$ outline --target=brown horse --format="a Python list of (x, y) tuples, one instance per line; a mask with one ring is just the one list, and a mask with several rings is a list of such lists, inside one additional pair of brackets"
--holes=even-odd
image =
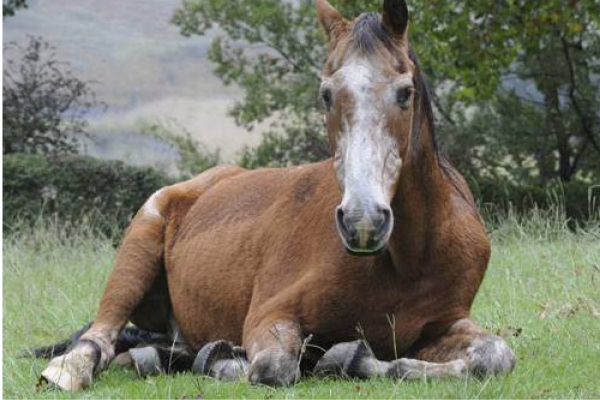
[[(469, 319), (470, 309), (489, 262), (490, 244), (470, 192), (462, 176), (438, 154), (434, 137), (433, 114), (426, 86), (408, 39), (408, 12), (404, 0), (385, 0), (382, 14), (363, 14), (353, 21), (347, 20), (325, 0), (316, 0), (317, 15), (329, 38), (329, 55), (324, 67), (320, 92), (333, 158), (320, 163), (290, 168), (248, 171), (234, 167), (217, 167), (188, 181), (158, 190), (136, 215), (124, 239), (93, 325), (62, 355), (51, 360), (42, 378), (65, 389), (77, 390), (90, 384), (94, 375), (107, 367), (115, 355), (120, 333), (129, 320), (141, 329), (167, 333), (197, 356), (193, 366), (197, 372), (229, 379), (244, 378), (253, 383), (292, 384), (305, 369), (358, 377), (384, 376), (401, 378), (510, 372), (516, 362), (512, 351), (501, 338), (485, 333)], [(240, 343), (245, 351), (230, 344)]]

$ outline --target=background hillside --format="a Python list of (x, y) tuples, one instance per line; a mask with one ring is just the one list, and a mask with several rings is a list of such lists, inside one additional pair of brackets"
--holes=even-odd
[(94, 87), (98, 98), (107, 103), (107, 110), (95, 110), (90, 116), (90, 129), (97, 137), (96, 142), (87, 142), (87, 154), (103, 158), (122, 159), (134, 164), (159, 164), (172, 162), (173, 154), (168, 147), (148, 137), (139, 135), (140, 125), (161, 120), (174, 121), (211, 149), (220, 148), (222, 157), (230, 160), (243, 144), (254, 144), (260, 141), (260, 132), (249, 133), (236, 125), (226, 112), (241, 94), (234, 86), (225, 87), (213, 73), (206, 54), (213, 35), (185, 39), (169, 20), (175, 9), (180, 5), (180, 1), (142, 0), (35, 0), (28, 3), (28, 8), (19, 10), (15, 17), (4, 19), (4, 44), (13, 41), (24, 43), (29, 35), (42, 37), (56, 47), (57, 59), (69, 61), (74, 71), (80, 79), (97, 81)]

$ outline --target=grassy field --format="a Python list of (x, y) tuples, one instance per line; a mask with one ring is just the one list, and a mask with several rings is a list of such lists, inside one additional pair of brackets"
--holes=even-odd
[(305, 379), (293, 388), (279, 389), (251, 386), (245, 383), (227, 384), (189, 374), (140, 379), (131, 371), (113, 366), (99, 377), (91, 389), (76, 395), (47, 389), (37, 392), (34, 384), (47, 361), (17, 358), (18, 353), (27, 347), (52, 343), (67, 336), (93, 317), (115, 254), (110, 240), (96, 237), (90, 231), (67, 235), (55, 227), (5, 237), (3, 259), (4, 297), (3, 396), (7, 398), (347, 398), (600, 398), (600, 230), (596, 229), (573, 233), (564, 228), (560, 221), (536, 217), (520, 223), (508, 220), (492, 230), (494, 250), (489, 270), (473, 309), (473, 318), (489, 330), (503, 335), (514, 349), (518, 359), (516, 370), (509, 376), (483, 380), (407, 381), (354, 381)]

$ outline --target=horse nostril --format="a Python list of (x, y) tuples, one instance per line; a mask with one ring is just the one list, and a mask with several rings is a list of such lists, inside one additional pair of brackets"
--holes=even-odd
[(374, 220), (375, 231), (376, 231), (378, 235), (384, 233), (388, 228), (391, 221), (391, 210), (387, 207), (378, 207), (378, 211)]
[(341, 207), (338, 207), (336, 210), (336, 220), (338, 227), (342, 229), (343, 231), (347, 231), (347, 229), (344, 222), (344, 212)]
[(336, 217), (337, 223), (339, 227), (343, 232), (348, 239), (353, 238), (356, 234), (356, 230), (350, 222), (348, 217), (345, 214), (345, 213), (341, 207), (336, 208)]

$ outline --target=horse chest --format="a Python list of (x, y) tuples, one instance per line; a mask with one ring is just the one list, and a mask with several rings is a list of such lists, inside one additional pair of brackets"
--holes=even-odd
[(310, 290), (311, 295), (303, 302), (305, 306), (301, 313), (306, 333), (313, 334), (313, 340), (315, 344), (327, 347), (335, 343), (365, 338), (382, 358), (392, 358), (399, 351), (406, 350), (418, 337), (423, 325), (421, 320), (414, 317), (412, 308), (407, 300), (407, 295), (390, 279), (372, 282), (365, 281), (352, 287), (348, 284), (343, 287), (336, 285), (321, 291)]

